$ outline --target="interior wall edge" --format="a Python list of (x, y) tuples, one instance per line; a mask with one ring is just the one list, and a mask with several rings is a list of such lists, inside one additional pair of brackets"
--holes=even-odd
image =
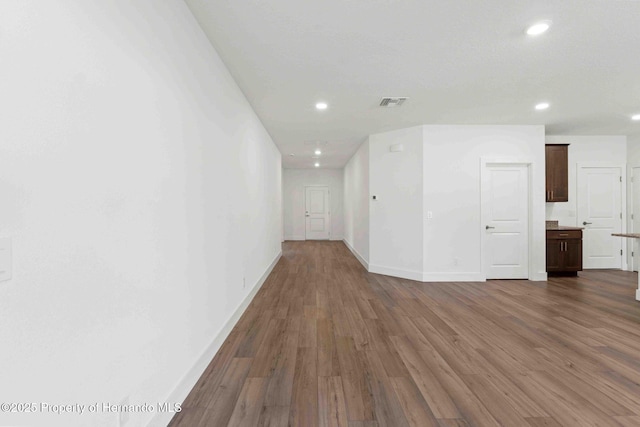
[(369, 271), (369, 264), (367, 260), (357, 251), (347, 239), (343, 238), (342, 240), (347, 247), (354, 255), (367, 271)]

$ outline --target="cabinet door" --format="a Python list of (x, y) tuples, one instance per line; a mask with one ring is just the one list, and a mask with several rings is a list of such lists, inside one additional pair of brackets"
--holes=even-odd
[(565, 251), (563, 252), (564, 262), (564, 267), (566, 271), (582, 271), (582, 241), (575, 239), (565, 240)]
[(568, 202), (568, 145), (545, 145), (546, 177), (546, 202)]
[(560, 248), (561, 244), (559, 240), (547, 240), (546, 245), (546, 272), (562, 271), (561, 260), (561, 255)]

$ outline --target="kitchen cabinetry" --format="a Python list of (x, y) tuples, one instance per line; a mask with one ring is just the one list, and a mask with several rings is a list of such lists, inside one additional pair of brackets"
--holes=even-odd
[(550, 230), (546, 229), (546, 269), (548, 273), (572, 273), (577, 274), (577, 271), (582, 271), (582, 230), (578, 228), (570, 228), (566, 227)]
[(546, 202), (568, 202), (568, 144), (547, 144), (545, 147), (546, 181)]

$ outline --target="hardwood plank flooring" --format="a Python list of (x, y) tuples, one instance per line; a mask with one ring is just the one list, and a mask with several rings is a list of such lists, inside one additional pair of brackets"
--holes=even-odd
[(605, 270), (584, 271), (577, 277), (554, 277), (545, 282), (495, 280), (484, 283), (424, 283), (367, 273), (342, 242), (285, 242), (283, 256), (183, 404), (183, 410), (174, 417), (169, 426), (318, 426), (322, 427), (443, 426), (640, 426), (640, 303), (634, 299), (637, 277), (635, 273)]

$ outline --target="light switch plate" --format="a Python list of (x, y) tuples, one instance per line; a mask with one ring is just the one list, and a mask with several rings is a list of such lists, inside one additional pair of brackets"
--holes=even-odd
[(12, 265), (11, 242), (11, 238), (0, 238), (0, 282), (10, 280), (12, 276)]

